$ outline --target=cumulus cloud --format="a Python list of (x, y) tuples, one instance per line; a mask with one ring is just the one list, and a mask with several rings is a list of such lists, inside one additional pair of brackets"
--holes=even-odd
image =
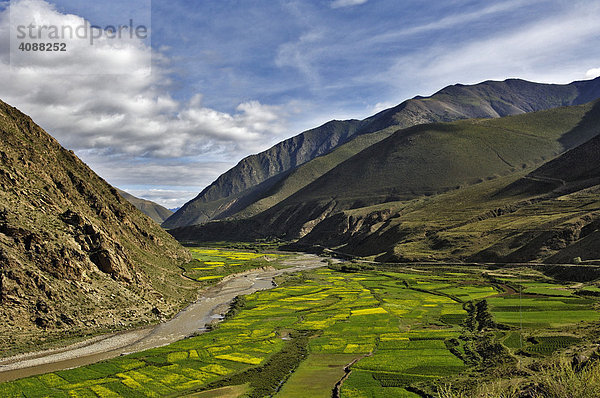
[(369, 0), (336, 0), (331, 3), (331, 8), (341, 8), (345, 7), (359, 5), (364, 4)]
[(156, 188), (148, 189), (134, 189), (125, 190), (125, 191), (137, 197), (152, 201), (161, 205), (169, 209), (173, 209), (181, 207), (181, 198), (185, 197), (191, 200), (198, 195), (198, 190), (193, 191), (189, 190)]
[(587, 78), (595, 78), (600, 76), (600, 68), (594, 68), (587, 70), (585, 75), (586, 75)]
[[(3, 82), (0, 98), (27, 113), (65, 146), (75, 151), (111, 183), (120, 177), (111, 167), (115, 158), (130, 159), (122, 162), (123, 168), (135, 158), (152, 164), (153, 175), (145, 175), (146, 181), (138, 180), (137, 184), (151, 184), (159, 176), (173, 174), (172, 166), (154, 160), (186, 158), (198, 161), (204, 157), (212, 161), (218, 158), (232, 163), (241, 156), (263, 149), (287, 133), (286, 114), (282, 107), (262, 104), (257, 101), (244, 102), (231, 112), (223, 112), (204, 106), (201, 94), (185, 102), (174, 99), (169, 92), (171, 83), (169, 62), (162, 54), (155, 52), (139, 37), (127, 37), (123, 40), (111, 40), (106, 30), (90, 45), (89, 38), (83, 40), (67, 40), (67, 52), (48, 54), (40, 52), (29, 52), (15, 57), (14, 47), (12, 57), (7, 47), (0, 48), (0, 76)], [(51, 4), (43, 0), (21, 0), (12, 2), (9, 8), (0, 13), (0, 39), (7, 43), (15, 34), (9, 28), (10, 22), (26, 24), (65, 26), (90, 26), (89, 22), (78, 16), (61, 13)], [(198, 177), (185, 166), (176, 171), (187, 177), (189, 185), (201, 185), (193, 180)]]

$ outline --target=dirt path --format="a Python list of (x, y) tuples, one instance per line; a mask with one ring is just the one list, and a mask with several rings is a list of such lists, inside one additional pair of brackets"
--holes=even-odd
[(284, 261), (285, 269), (262, 269), (228, 277), (218, 284), (204, 291), (196, 302), (192, 304), (168, 321), (152, 327), (96, 337), (74, 345), (60, 349), (22, 355), (0, 360), (0, 382), (86, 365), (126, 354), (166, 345), (205, 330), (208, 324), (222, 318), (228, 309), (231, 301), (238, 295), (245, 295), (275, 287), (274, 278), (283, 274), (318, 268), (326, 265), (318, 255), (300, 254)]
[(343, 384), (348, 378), (352, 372), (351, 367), (359, 361), (367, 357), (371, 357), (373, 354), (372, 352), (355, 359), (344, 367), (344, 371), (345, 373), (343, 377), (336, 383), (333, 389), (332, 394), (333, 398), (341, 398), (341, 389)]

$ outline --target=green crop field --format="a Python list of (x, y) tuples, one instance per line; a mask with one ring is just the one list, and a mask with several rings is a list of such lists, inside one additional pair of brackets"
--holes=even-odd
[[(436, 270), (432, 267), (421, 267), (418, 272), (402, 270), (346, 273), (326, 268), (288, 277), (279, 287), (246, 296), (235, 313), (209, 332), (165, 346), (83, 367), (0, 384), (0, 397), (126, 397), (225, 396), (330, 397), (336, 383), (340, 382), (340, 397), (419, 397), (416, 393), (470, 371), (477, 363), (473, 337), (498, 324), (503, 325), (504, 331), (491, 333), (512, 355), (524, 349), (530, 356), (542, 358), (582, 342), (581, 337), (563, 330), (585, 323), (597, 322), (600, 318), (594, 298), (576, 296), (575, 290), (550, 281), (538, 282), (523, 275), (518, 278), (503, 278), (521, 285), (522, 294), (505, 291), (479, 271), (469, 268)], [(187, 276), (201, 280), (208, 276), (225, 276), (233, 270), (255, 265), (262, 255), (218, 249), (192, 249), (197, 261), (185, 271)], [(528, 289), (544, 289), (544, 293), (528, 293)]]
[(228, 275), (266, 266), (276, 265), (275, 260), (285, 256), (280, 254), (268, 254), (217, 248), (190, 248), (194, 260), (184, 266), (184, 275), (189, 278), (200, 282), (204, 284), (217, 282)]

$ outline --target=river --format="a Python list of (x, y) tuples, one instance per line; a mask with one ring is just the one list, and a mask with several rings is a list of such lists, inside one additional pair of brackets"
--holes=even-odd
[(232, 300), (239, 295), (245, 295), (275, 287), (274, 278), (285, 273), (292, 273), (321, 267), (325, 265), (317, 255), (302, 254), (283, 261), (287, 268), (278, 270), (272, 269), (262, 269), (228, 277), (226, 280), (201, 292), (198, 300), (183, 310), (170, 320), (151, 327), (100, 336), (64, 348), (35, 353), (26, 354), (0, 360), (0, 382), (87, 365), (126, 354), (166, 345), (182, 339), (199, 332), (205, 331), (208, 324), (222, 318), (227, 311)]

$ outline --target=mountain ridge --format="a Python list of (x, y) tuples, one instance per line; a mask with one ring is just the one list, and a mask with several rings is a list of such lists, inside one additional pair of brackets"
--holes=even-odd
[(152, 201), (136, 197), (127, 192), (120, 189), (116, 188), (120, 195), (124, 197), (128, 201), (134, 205), (140, 211), (148, 216), (153, 220), (159, 224), (165, 221), (168, 217), (174, 213), (174, 212)]
[[(271, 196), (268, 191), (275, 187), (287, 184), (287, 192), (294, 187), (304, 188), (304, 183), (289, 183), (285, 180), (300, 168), (320, 157), (326, 157), (338, 149), (348, 145), (359, 137), (369, 134), (383, 139), (400, 128), (426, 123), (441, 122), (472, 118), (492, 118), (582, 103), (589, 98), (597, 98), (600, 91), (600, 79), (579, 81), (564, 85), (535, 83), (517, 79), (509, 79), (504, 81), (488, 81), (474, 85), (456, 85), (448, 86), (429, 97), (416, 97), (360, 121), (350, 119), (344, 139), (327, 146), (328, 150), (302, 163), (298, 162), (293, 166), (277, 168), (266, 174), (260, 172), (265, 178), (255, 178), (255, 183), (240, 185), (233, 182), (238, 178), (244, 179), (243, 174), (257, 175), (256, 170), (268, 169), (272, 160), (269, 151), (283, 153), (290, 140), (302, 141), (306, 132), (278, 144), (266, 151), (243, 160), (223, 175), (162, 224), (164, 228), (171, 228), (202, 223), (218, 219), (250, 217), (268, 208), (268, 204), (282, 199), (282, 195)], [(309, 132), (314, 135), (327, 134), (326, 124)], [(254, 169), (248, 159), (251, 159), (262, 166)], [(310, 174), (316, 178), (323, 174), (314, 171)], [(336, 165), (343, 159), (333, 159)], [(340, 125), (345, 121), (331, 121)], [(258, 187), (267, 180), (271, 182)], [(356, 145), (360, 151), (365, 148)], [(229, 184), (230, 189), (224, 189)]]
[[(294, 242), (290, 248), (302, 251), (322, 247), (383, 261), (483, 261), (487, 262), (564, 261), (587, 256), (580, 252), (578, 257), (567, 250), (583, 236), (580, 231), (594, 231), (597, 216), (594, 207), (579, 209), (594, 197), (592, 189), (597, 184), (600, 156), (595, 156), (600, 128), (600, 101), (587, 104), (494, 119), (476, 119), (440, 124), (421, 125), (397, 131), (389, 137), (363, 150), (296, 193), (265, 211), (247, 219), (218, 221), (169, 231), (181, 241), (277, 239)], [(566, 199), (557, 198), (558, 193), (546, 196), (553, 189), (502, 193), (520, 181), (547, 170), (562, 170), (566, 158), (568, 164), (584, 162), (578, 169), (585, 178), (588, 185), (574, 184), (574, 192), (565, 191)], [(443, 183), (438, 190), (415, 192), (402, 196), (392, 190), (382, 195), (371, 193), (386, 186), (378, 182), (417, 186), (435, 181)], [(472, 179), (472, 184), (453, 177), (452, 171), (458, 167)], [(550, 171), (546, 178), (569, 179)], [(526, 224), (537, 225), (540, 232), (529, 232)], [(493, 145), (489, 148), (476, 142), (484, 138)], [(561, 206), (572, 209), (562, 215)], [(587, 237), (586, 247), (595, 250)], [(352, 187), (364, 188), (368, 192), (356, 191)], [(511, 222), (524, 228), (513, 228)], [(450, 151), (446, 156), (439, 150)]]

